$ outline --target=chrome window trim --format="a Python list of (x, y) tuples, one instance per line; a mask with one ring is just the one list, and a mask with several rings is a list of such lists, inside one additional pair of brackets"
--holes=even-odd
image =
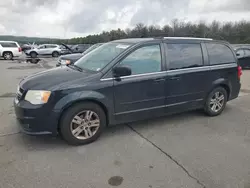
[[(228, 68), (237, 67), (237, 64), (235, 63), (228, 63), (226, 64), (212, 65), (197, 67), (191, 68), (187, 68), (172, 70), (162, 71), (158, 72), (148, 73), (133, 75), (120, 77), (121, 79), (128, 78), (138, 77), (157, 74), (162, 74), (172, 72), (176, 72), (188, 70), (200, 70), (204, 69), (211, 68), (211, 70), (215, 70), (217, 68)], [(99, 80), (103, 81), (113, 80), (115, 78), (103, 78)]]
[[(161, 71), (159, 72), (146, 73), (140, 74), (127, 76), (119, 77), (122, 79), (126, 78), (130, 78), (144, 76), (148, 75), (161, 74), (168, 72), (166, 71)], [(115, 78), (103, 78), (105, 79), (101, 79), (101, 81), (112, 80)]]

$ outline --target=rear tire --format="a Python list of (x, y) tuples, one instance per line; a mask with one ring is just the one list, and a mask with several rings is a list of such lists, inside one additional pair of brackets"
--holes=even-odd
[[(68, 144), (73, 145), (81, 145), (88, 144), (97, 140), (106, 126), (106, 116), (102, 108), (98, 105), (94, 103), (90, 102), (83, 102), (85, 103), (80, 103), (73, 106), (68, 109), (63, 115), (60, 122), (60, 132), (63, 138)], [(91, 118), (87, 118), (88, 115)], [(94, 123), (92, 125), (92, 122), (96, 122)], [(97, 129), (97, 125), (98, 123), (98, 127)]]
[(58, 57), (59, 55), (60, 54), (56, 51), (52, 53), (52, 57)]
[(30, 52), (30, 56), (33, 58), (36, 58), (37, 57), (37, 53), (35, 52)]
[(213, 89), (208, 96), (205, 104), (204, 109), (207, 115), (212, 116), (216, 116), (221, 114), (225, 108), (228, 98), (228, 94), (226, 90), (222, 87), (217, 87)]
[(3, 58), (6, 60), (12, 60), (13, 59), (13, 55), (12, 52), (4, 52), (3, 54)]

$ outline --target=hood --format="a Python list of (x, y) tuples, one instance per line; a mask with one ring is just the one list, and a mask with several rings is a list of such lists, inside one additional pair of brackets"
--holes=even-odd
[(76, 54), (71, 54), (60, 56), (60, 59), (63, 60), (71, 60), (69, 61), (74, 62), (81, 58), (83, 55), (84, 54), (78, 53)]
[(80, 79), (82, 80), (86, 80), (86, 81), (96, 75), (95, 73), (89, 72), (80, 72), (78, 71), (65, 66), (65, 67), (54, 68), (49, 70), (40, 72), (36, 74), (29, 76), (20, 81), (20, 87), (25, 90), (33, 90), (31, 89), (38, 90), (48, 90), (53, 91), (58, 89), (64, 85), (69, 84), (70, 86), (70, 82), (73, 82)]

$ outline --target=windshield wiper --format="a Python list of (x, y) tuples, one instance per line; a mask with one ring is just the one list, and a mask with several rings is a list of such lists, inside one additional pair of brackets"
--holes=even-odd
[(75, 69), (81, 72), (84, 70), (80, 67), (74, 64), (67, 64), (67, 66)]

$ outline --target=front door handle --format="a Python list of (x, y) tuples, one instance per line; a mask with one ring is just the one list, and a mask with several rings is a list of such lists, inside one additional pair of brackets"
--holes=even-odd
[(165, 78), (158, 78), (153, 81), (157, 82), (164, 82), (165, 80)]
[(180, 76), (173, 76), (168, 79), (170, 80), (180, 80)]

